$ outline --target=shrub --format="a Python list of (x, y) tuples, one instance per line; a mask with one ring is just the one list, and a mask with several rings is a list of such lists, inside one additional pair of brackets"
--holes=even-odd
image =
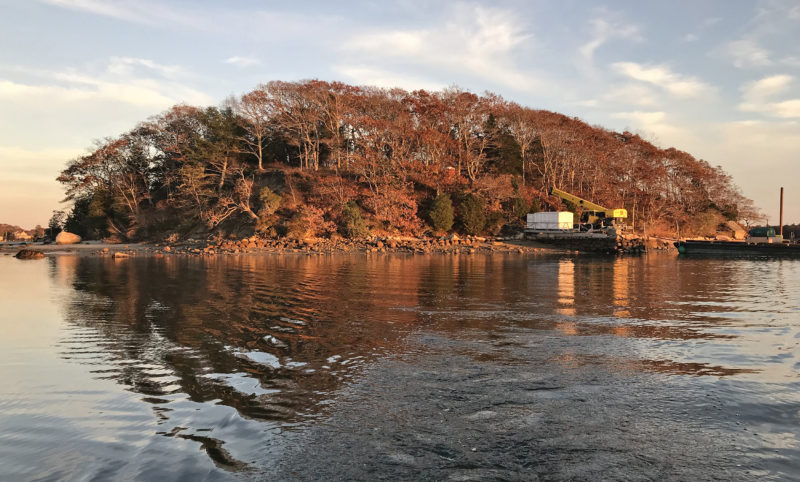
[(513, 215), (517, 218), (523, 219), (530, 212), (531, 206), (524, 199), (520, 197), (515, 197), (512, 202), (512, 211)]
[(344, 236), (351, 239), (363, 237), (369, 234), (369, 228), (362, 216), (361, 210), (354, 200), (349, 201), (343, 206), (341, 218), (339, 226), (339, 232)]
[(434, 198), (429, 211), (428, 214), (432, 227), (438, 231), (449, 231), (452, 227), (454, 220), (454, 214), (452, 202), (448, 194), (440, 194)]
[(272, 191), (269, 187), (263, 187), (259, 193), (259, 198), (262, 202), (262, 206), (258, 213), (258, 219), (255, 228), (256, 232), (270, 236), (275, 236), (276, 232), (274, 226), (277, 220), (275, 213), (279, 207), (282, 200), (281, 196)]
[(263, 204), (262, 211), (267, 214), (273, 214), (277, 210), (280, 205), (282, 198), (281, 196), (274, 192), (268, 187), (265, 187), (260, 190), (259, 198)]
[(485, 228), (489, 233), (493, 235), (497, 235), (500, 231), (504, 223), (505, 219), (503, 213), (499, 211), (490, 211), (486, 216)]
[(484, 229), (486, 222), (486, 217), (484, 211), (485, 200), (477, 194), (468, 194), (461, 203), (459, 213), (459, 220), (464, 231), (468, 234), (474, 235), (479, 233)]
[(305, 207), (301, 207), (286, 223), (286, 236), (292, 239), (302, 240), (308, 238), (312, 232), (312, 227), (310, 221), (310, 217)]

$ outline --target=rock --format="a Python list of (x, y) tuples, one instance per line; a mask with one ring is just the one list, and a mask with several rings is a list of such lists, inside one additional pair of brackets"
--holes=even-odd
[(41, 251), (30, 249), (22, 249), (14, 256), (17, 258), (26, 260), (41, 259), (45, 258), (45, 254)]
[(171, 251), (171, 247), (170, 246), (166, 246), (162, 249), (166, 252), (170, 252)]
[(126, 253), (120, 252), (114, 252), (112, 256), (112, 258), (117, 259), (127, 258), (131, 256), (130, 255)]
[(76, 244), (81, 242), (82, 238), (75, 234), (63, 231), (57, 235), (55, 240), (56, 244), (61, 245)]

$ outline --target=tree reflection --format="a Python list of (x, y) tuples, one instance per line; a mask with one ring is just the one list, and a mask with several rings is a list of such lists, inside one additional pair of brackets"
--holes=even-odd
[[(369, 255), (367, 260), (358, 256), (147, 257), (123, 259), (80, 257), (56, 257), (50, 275), (70, 288), (63, 306), (72, 330), (61, 344), (63, 357), (97, 366), (96, 376), (114, 379), (158, 407), (179, 393), (198, 403), (215, 402), (234, 408), (245, 418), (293, 424), (324, 414), (331, 399), (377, 357), (405, 356), (413, 349), (410, 334), (431, 329), (455, 337), (500, 333), (505, 328), (552, 331), (563, 337), (586, 336), (667, 340), (728, 340), (735, 335), (711, 328), (721, 323), (712, 306), (706, 316), (671, 301), (685, 297), (688, 289), (700, 294), (709, 289), (694, 275), (677, 284), (663, 280), (680, 275), (680, 265), (653, 264), (637, 258), (543, 258), (535, 260), (512, 256), (403, 256)], [(725, 367), (653, 357), (627, 346), (631, 369), (687, 374), (723, 376), (740, 372)], [(549, 355), (551, 360), (579, 358), (565, 345)]]

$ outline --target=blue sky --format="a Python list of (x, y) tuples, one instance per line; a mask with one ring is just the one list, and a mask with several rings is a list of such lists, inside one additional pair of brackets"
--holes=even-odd
[(29, 226), (46, 223), (64, 193), (54, 179), (68, 160), (86, 151), (95, 139), (116, 135), (175, 103), (215, 105), (231, 94), (241, 94), (266, 81), (317, 78), (358, 84), (433, 89), (454, 85), (479, 93), (487, 90), (527, 106), (557, 111), (615, 130), (631, 129), (660, 146), (673, 146), (725, 168), (776, 224), (779, 186), (786, 187), (786, 222), (800, 222), (800, 23), (800, 1), (674, 1), (670, 2), (506, 1), (483, 2), (379, 1), (298, 2), (208, 1), (0, 0), (0, 221)]

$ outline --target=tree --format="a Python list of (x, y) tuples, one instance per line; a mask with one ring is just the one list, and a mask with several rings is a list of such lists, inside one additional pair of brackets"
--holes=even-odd
[(50, 219), (48, 224), (48, 228), (46, 232), (47, 237), (52, 240), (55, 240), (56, 236), (61, 232), (66, 218), (66, 213), (63, 211), (54, 211)]
[(466, 195), (460, 205), (459, 214), (459, 219), (465, 233), (473, 235), (478, 234), (484, 229), (486, 223), (485, 206), (485, 200), (478, 195), (470, 193)]
[[(661, 149), (630, 132), (613, 132), (558, 113), (526, 108), (489, 93), (478, 95), (455, 88), (434, 92), (364, 87), (314, 80), (298, 82), (270, 82), (220, 107), (175, 106), (119, 136), (100, 140), (84, 155), (70, 161), (59, 177), (73, 206), (68, 223), (92, 236), (119, 234), (129, 238), (155, 236), (161, 230), (181, 229), (239, 233), (252, 227), (266, 235), (275, 235), (284, 227), (300, 233), (303, 222), (314, 223), (307, 232), (332, 233), (343, 218), (357, 212), (364, 224), (391, 232), (416, 235), (424, 232), (422, 216), (434, 229), (452, 229), (443, 195), (471, 191), (457, 202), (459, 229), (479, 233), (525, 214), (527, 200), (557, 208), (561, 203), (546, 195), (549, 187), (558, 187), (607, 207), (626, 207), (631, 224), (653, 226), (652, 230), (689, 230), (692, 217), (704, 213), (753, 222), (760, 214), (724, 171), (675, 148)], [(435, 210), (417, 208), (429, 198)], [(358, 210), (342, 207), (358, 198)], [(265, 186), (270, 188), (268, 199), (263, 196)], [(283, 208), (270, 207), (273, 199)]]
[(259, 199), (262, 205), (258, 212), (258, 220), (256, 226), (256, 231), (264, 233), (268, 232), (272, 229), (276, 222), (276, 218), (275, 213), (279, 207), (282, 200), (281, 196), (274, 192), (268, 187), (263, 187), (259, 193)]
[(452, 202), (449, 195), (445, 194), (440, 194), (434, 198), (429, 211), (428, 214), (432, 227), (438, 231), (449, 231), (452, 227), (454, 220), (454, 214)]
[(512, 211), (514, 216), (519, 219), (524, 219), (529, 212), (531, 212), (531, 207), (526, 200), (520, 197), (514, 197), (512, 203)]
[(273, 117), (274, 105), (273, 101), (266, 89), (262, 86), (251, 92), (242, 96), (241, 100), (232, 103), (232, 108), (238, 119), (243, 131), (238, 137), (247, 152), (255, 156), (259, 170), (263, 170), (263, 165), (265, 145), (271, 132), (271, 125)]
[(361, 210), (355, 201), (351, 200), (343, 206), (342, 210), (341, 219), (339, 225), (339, 230), (342, 235), (348, 238), (354, 239), (363, 237), (369, 234), (369, 229), (362, 217)]
[(522, 184), (525, 185), (526, 179), (526, 175), (529, 159), (536, 144), (539, 133), (537, 126), (533, 121), (532, 110), (524, 108), (514, 103), (506, 104), (503, 114), (505, 124), (519, 147), (521, 161), (521, 165)]

